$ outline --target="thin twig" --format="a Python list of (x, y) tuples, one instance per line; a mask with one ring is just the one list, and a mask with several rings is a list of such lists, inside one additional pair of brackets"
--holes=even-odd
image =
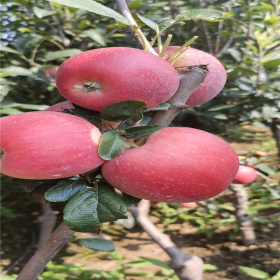
[(236, 212), (236, 216), (238, 225), (239, 225), (243, 240), (243, 244), (247, 246), (254, 244), (255, 244), (256, 238), (254, 230), (253, 224), (248, 214), (248, 196), (247, 192), (245, 188), (242, 184), (232, 184), (231, 183), (230, 188), (235, 194), (236, 204), (235, 202)]
[[(136, 41), (141, 48), (144, 49), (146, 48), (148, 52), (150, 52), (154, 54), (154, 55), (158, 55), (156, 51), (152, 48), (149, 42), (145, 36), (140, 29), (141, 28), (137, 28), (137, 23), (135, 21), (133, 17), (130, 12), (125, 0), (116, 0), (115, 2), (119, 11), (128, 21), (131, 25), (129, 28), (133, 35)], [(136, 26), (136, 29), (132, 28), (133, 25), (134, 26)], [(144, 39), (144, 45), (143, 43), (142, 39), (143, 41)]]
[[(209, 53), (213, 54), (213, 49), (212, 38), (208, 28), (206, 24), (206, 21), (204, 20), (202, 20), (202, 25), (203, 31), (205, 35), (206, 40), (209, 52)], [(198, 3), (199, 3), (199, 7), (201, 8), (205, 7), (204, 6), (203, 0), (199, 0)]]
[(215, 56), (218, 58), (222, 56), (222, 55), (230, 46), (233, 41), (234, 41), (235, 37), (233, 36), (231, 36), (226, 43), (222, 49), (217, 53), (216, 54)]
[(221, 40), (221, 33), (223, 28), (224, 22), (222, 21), (220, 21), (218, 27), (218, 32), (216, 40), (215, 50), (215, 54), (217, 54), (219, 52)]
[(130, 210), (137, 223), (142, 227), (144, 231), (148, 233), (153, 239), (170, 257), (170, 267), (174, 270), (181, 280), (202, 280), (202, 271), (203, 261), (198, 257), (190, 254), (186, 254), (181, 251), (171, 240), (167, 235), (163, 233), (152, 223), (148, 217), (148, 215), (150, 208), (150, 201), (146, 200), (142, 200), (137, 207), (131, 207)]
[(156, 125), (168, 126), (171, 122), (182, 109), (187, 109), (183, 106), (185, 106), (187, 100), (198, 85), (203, 82), (206, 77), (208, 73), (207, 67), (205, 70), (205, 66), (200, 67), (197, 66), (193, 67), (189, 67), (190, 72), (183, 73), (179, 73), (180, 79), (180, 84), (178, 89), (174, 96), (168, 101), (166, 102), (170, 104), (169, 110), (165, 111), (158, 111), (154, 116), (149, 123), (149, 125)]
[(18, 276), (16, 280), (36, 280), (38, 276), (39, 276), (46, 266), (48, 262), (52, 260), (55, 255), (59, 252), (72, 237), (74, 235), (74, 231), (67, 227), (67, 226), (63, 221), (59, 226), (53, 233), (46, 243), (37, 251), (25, 266)]
[[(54, 21), (57, 28), (58, 34), (61, 39), (62, 43), (64, 47), (67, 47), (67, 39), (65, 38), (63, 30), (60, 24), (59, 19), (57, 15), (54, 15), (52, 16)], [(49, 6), (50, 10), (55, 11), (55, 9), (53, 5), (50, 1), (47, 1)]]

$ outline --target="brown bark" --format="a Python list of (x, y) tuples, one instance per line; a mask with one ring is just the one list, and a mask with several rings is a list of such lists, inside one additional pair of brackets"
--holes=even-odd
[(38, 220), (41, 224), (39, 240), (37, 245), (39, 249), (47, 240), (48, 240), (52, 233), (55, 226), (56, 220), (56, 216), (53, 211), (53, 210), (50, 205), (50, 203), (45, 203), (47, 204), (42, 205), (42, 215), (39, 216)]
[(41, 273), (44, 269), (48, 262), (52, 260), (54, 257), (64, 246), (72, 237), (75, 232), (68, 228), (66, 224), (63, 221), (58, 228), (54, 231), (52, 235), (48, 240), (33, 256), (25, 266), (18, 276), (16, 280), (36, 280)]
[(203, 261), (198, 257), (190, 254), (186, 254), (181, 251), (172, 241), (167, 235), (163, 233), (149, 220), (148, 215), (150, 208), (150, 201), (146, 200), (142, 200), (137, 207), (131, 207), (130, 210), (138, 224), (142, 227), (144, 231), (148, 233), (159, 246), (169, 255), (170, 259), (170, 266), (176, 273), (181, 280), (202, 280), (203, 268)]

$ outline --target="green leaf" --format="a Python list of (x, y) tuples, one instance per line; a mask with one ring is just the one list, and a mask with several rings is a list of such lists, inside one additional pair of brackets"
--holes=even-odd
[(104, 30), (100, 29), (90, 29), (85, 31), (81, 34), (85, 34), (83, 35), (87, 36), (96, 42), (100, 45), (102, 46), (106, 46), (107, 43), (106, 38), (106, 34)]
[(212, 118), (222, 120), (227, 120), (228, 118), (229, 117), (225, 114), (219, 112), (214, 112), (216, 111), (212, 112), (208, 112), (202, 115), (208, 118)]
[(121, 148), (130, 145), (124, 140), (123, 140), (121, 136), (115, 131), (109, 131), (104, 133), (103, 134), (99, 145), (98, 152), (100, 157), (105, 160), (110, 160), (118, 156), (122, 153)]
[(98, 185), (98, 197), (99, 201), (98, 206), (98, 214), (100, 223), (107, 222), (115, 221), (118, 219), (125, 219), (127, 218), (126, 214), (127, 208), (127, 206), (111, 185), (106, 182), (99, 182)]
[(24, 37), (21, 38), (16, 41), (16, 47), (21, 53), (26, 54), (30, 53), (30, 51), (32, 51), (45, 39), (43, 36), (36, 34), (35, 35), (31, 35)]
[(280, 269), (272, 278), (272, 280), (280, 280)]
[(96, 112), (88, 109), (86, 109), (75, 104), (72, 105), (76, 108), (70, 110), (73, 114), (82, 118), (83, 118), (88, 121), (95, 124), (101, 124), (102, 122), (100, 118), (99, 113)]
[(5, 108), (0, 107), (1, 114), (6, 115), (12, 115), (21, 113), (23, 112), (17, 109), (7, 107)]
[(137, 204), (141, 201), (141, 199), (131, 196), (127, 194), (123, 193), (122, 195), (122, 199), (128, 208), (129, 207), (133, 206)]
[(169, 103), (160, 103), (158, 106), (145, 110), (145, 112), (152, 111), (165, 111), (169, 109), (170, 105)]
[(3, 52), (8, 52), (17, 54), (22, 55), (21, 53), (16, 50), (13, 49), (9, 47), (4, 46), (0, 46), (0, 51)]
[(71, 178), (73, 179), (65, 179), (58, 182), (55, 186), (51, 188), (45, 193), (45, 197), (47, 201), (54, 202), (60, 202), (67, 201), (79, 192), (84, 189), (85, 189), (87, 185), (85, 181), (75, 178)]
[(225, 53), (227, 53), (231, 55), (236, 61), (241, 61), (242, 59), (242, 53), (239, 51), (235, 49), (230, 48), (226, 50)]
[(92, 250), (106, 252), (111, 252), (115, 251), (115, 247), (114, 243), (110, 241), (103, 238), (86, 238), (82, 239), (78, 239), (81, 244), (88, 248)]
[(108, 184), (109, 183), (104, 182), (93, 188), (87, 188), (81, 191), (70, 199), (70, 200), (66, 205), (64, 209), (64, 220), (67, 225), (71, 228), (76, 231), (83, 232), (91, 232), (95, 230), (99, 227), (100, 223), (114, 221), (118, 219), (122, 219), (127, 218), (125, 214), (127, 209), (126, 205), (115, 191), (113, 187)]
[(229, 109), (238, 106), (236, 105), (232, 105), (222, 104), (218, 104), (220, 105), (216, 105), (211, 107), (206, 111), (217, 111)]
[(248, 275), (252, 277), (254, 277), (258, 279), (270, 279), (270, 275), (267, 273), (263, 271), (256, 269), (248, 267), (242, 266), (241, 266), (238, 268)]
[(273, 12), (274, 11), (274, 7), (268, 4), (264, 3), (259, 3), (268, 11), (272, 11)]
[(188, 10), (188, 11), (183, 13), (176, 16), (176, 21), (180, 21), (191, 20), (200, 19), (208, 21), (220, 21), (224, 19), (225, 19), (225, 13), (224, 13), (221, 11), (213, 9), (193, 9), (192, 10)]
[(80, 53), (82, 53), (82, 51), (78, 49), (69, 49), (65, 50), (61, 50), (52, 52), (48, 52), (45, 56), (44, 59), (47, 61), (49, 61), (57, 59), (66, 57), (70, 57), (76, 55)]
[(41, 19), (42, 18), (53, 15), (57, 13), (57, 11), (53, 11), (44, 9), (41, 9), (37, 7), (35, 7), (34, 6), (33, 11), (36, 16), (37, 17)]
[(51, 2), (52, 2), (64, 5), (71, 7), (89, 11), (100, 15), (112, 18), (116, 19), (115, 20), (127, 25), (131, 25), (130, 24), (122, 15), (111, 9), (94, 1), (90, 0), (78, 0), (80, 1), (74, 0), (51, 0)]
[(145, 101), (129, 100), (128, 101), (124, 101), (120, 102), (107, 106), (103, 109), (101, 113), (101, 117), (106, 120), (111, 121), (117, 122), (126, 120), (132, 117), (133, 115), (144, 112), (147, 109)]
[(265, 173), (265, 174), (273, 176), (275, 173), (273, 170), (274, 169), (272, 169), (268, 166), (265, 164), (261, 163), (257, 165), (257, 167), (260, 171)]
[(203, 271), (214, 271), (218, 269), (215, 265), (207, 264), (203, 264)]
[(257, 74), (256, 72), (251, 69), (246, 67), (239, 66), (236, 68), (244, 74), (253, 76)]
[(268, 69), (273, 68), (277, 68), (280, 64), (280, 59), (275, 59), (273, 60), (262, 62), (263, 66)]
[(171, 269), (167, 264), (166, 262), (160, 261), (161, 260), (146, 257), (142, 257), (140, 258), (154, 265), (167, 269), (171, 270)]
[(139, 14), (136, 14), (141, 21), (151, 28), (156, 31), (158, 31), (158, 25), (152, 20), (148, 18), (144, 17)]
[(218, 208), (224, 209), (230, 211), (234, 211), (237, 209), (235, 207), (230, 205), (225, 205), (222, 204), (218, 205)]
[(66, 205), (64, 209), (64, 220), (67, 225), (75, 231), (82, 232), (91, 232), (95, 230), (99, 227), (99, 220), (97, 211), (98, 199), (98, 188), (86, 188), (78, 193), (73, 197), (71, 199)]
[(0, 79), (0, 102), (2, 102), (5, 97), (9, 93), (10, 89), (10, 86), (9, 85), (5, 85), (1, 83), (4, 79)]
[(18, 275), (2, 275), (1, 278), (1, 280), (16, 280), (17, 276)]
[(11, 102), (5, 101), (7, 102), (2, 102), (1, 107), (4, 108), (17, 108), (21, 109), (36, 110), (44, 110), (48, 108), (50, 106), (46, 105), (29, 104), (21, 103)]
[(14, 76), (31, 76), (33, 74), (31, 70), (22, 67), (16, 66), (10, 66), (8, 67), (0, 69), (1, 77)]
[(143, 118), (143, 114), (140, 112), (141, 113), (137, 113), (133, 115), (128, 119), (122, 122), (118, 127), (119, 130), (122, 130), (132, 127), (139, 121)]
[(129, 128), (125, 130), (125, 137), (129, 139), (139, 139), (150, 134), (159, 130), (163, 127), (159, 125), (155, 125), (153, 126), (141, 126)]

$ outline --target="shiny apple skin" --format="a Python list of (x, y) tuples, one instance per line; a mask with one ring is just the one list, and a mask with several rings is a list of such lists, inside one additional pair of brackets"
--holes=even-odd
[(70, 177), (90, 171), (100, 166), (105, 161), (98, 156), (98, 147), (101, 137), (101, 132), (94, 125), (79, 117), (68, 114), (58, 112), (39, 111), (35, 112), (27, 112), (0, 118), (1, 134), (1, 139), (0, 143), (1, 153), (1, 173), (12, 177), (24, 179), (52, 179)]
[[(221, 92), (225, 85), (227, 78), (226, 70), (222, 64), (217, 58), (210, 54), (200, 50), (193, 48), (189, 48), (174, 64), (175, 69), (179, 70), (184, 68), (185, 66), (196, 65), (207, 64), (209, 72), (207, 77), (204, 80), (194, 91), (189, 98), (186, 103), (189, 107), (194, 107), (204, 103), (212, 99)], [(170, 55), (175, 51), (179, 49), (179, 46), (171, 46), (167, 48), (167, 49), (163, 58), (170, 62)]]
[(240, 165), (236, 176), (233, 182), (234, 183), (243, 184), (247, 184), (251, 183), (255, 181), (257, 177), (257, 172), (254, 168), (244, 165)]
[(220, 138), (212, 134), (197, 129), (182, 127), (168, 127), (160, 130), (150, 135), (143, 146), (129, 150), (117, 157), (103, 164), (102, 169), (102, 174), (107, 181), (116, 188), (123, 192), (136, 197), (153, 201), (175, 203), (194, 202), (208, 199), (215, 196), (227, 188), (234, 179), (238, 170), (239, 164), (238, 156), (230, 145)]
[(179, 84), (179, 76), (176, 70), (165, 60), (155, 55), (142, 50), (125, 47), (112, 47), (87, 51), (67, 59), (59, 68), (56, 75), (56, 85), (61, 94), (68, 100), (73, 103), (85, 108), (96, 111), (100, 111), (105, 107), (111, 104), (128, 100), (138, 100), (145, 101), (149, 108), (157, 106), (160, 103), (165, 102), (172, 97), (178, 88)]

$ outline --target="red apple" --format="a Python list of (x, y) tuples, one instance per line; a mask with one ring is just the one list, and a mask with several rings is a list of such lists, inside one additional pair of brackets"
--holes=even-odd
[[(225, 69), (219, 60), (210, 54), (193, 48), (189, 48), (186, 52), (184, 52), (180, 58), (174, 63), (174, 66), (178, 71), (181, 67), (193, 65), (208, 64), (209, 74), (205, 79), (194, 91), (186, 103), (189, 107), (194, 107), (204, 103), (210, 100), (216, 96), (223, 88), (226, 82), (227, 77)], [(181, 47), (177, 46), (171, 46), (167, 48), (167, 49), (163, 57), (165, 59), (171, 63), (170, 55)]]
[(55, 78), (56, 76), (57, 71), (59, 67), (60, 66), (55, 66), (51, 68), (50, 67), (47, 71), (46, 69), (46, 75), (50, 77)]
[(45, 111), (54, 111), (58, 112), (63, 110), (66, 109), (73, 109), (75, 108), (71, 102), (69, 101), (64, 101), (59, 103), (58, 103), (51, 106), (44, 110)]
[(247, 184), (251, 183), (256, 180), (257, 176), (257, 171), (253, 168), (248, 166), (242, 165), (240, 165), (236, 176), (233, 182), (234, 183), (243, 184)]
[(188, 202), (186, 203), (180, 203), (180, 206), (184, 208), (192, 209), (196, 209), (198, 206), (199, 205), (195, 202)]
[(145, 101), (148, 107), (153, 107), (167, 100), (174, 95), (179, 85), (179, 77), (175, 69), (163, 59), (157, 56), (142, 50), (124, 47), (113, 47), (87, 51), (69, 58), (59, 68), (56, 77), (57, 88), (63, 96), (71, 102), (85, 108), (100, 112), (104, 107), (117, 102), (129, 100), (138, 100)]
[(26, 179), (52, 179), (68, 177), (87, 172), (96, 168), (104, 162), (98, 155), (98, 147), (101, 137), (101, 133), (94, 125), (79, 117), (68, 114), (56, 112), (36, 111), (7, 116), (0, 119), (1, 133), (1, 140), (0, 144), (1, 152), (1, 173), (12, 177)]
[(193, 202), (207, 199), (217, 195), (229, 186), (234, 179), (238, 170), (239, 164), (238, 157), (232, 147), (219, 137), (203, 131), (191, 128), (181, 127), (168, 127), (160, 130), (150, 135), (143, 146), (129, 150), (117, 157), (104, 163), (102, 167), (102, 172), (105, 179), (116, 188), (123, 192), (136, 197), (154, 201), (176, 203), (189, 202)]

